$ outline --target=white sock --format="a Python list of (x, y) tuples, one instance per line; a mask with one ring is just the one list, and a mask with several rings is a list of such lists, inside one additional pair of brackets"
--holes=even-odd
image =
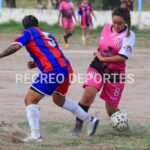
[(85, 36), (82, 36), (82, 43), (85, 43), (86, 41), (86, 40)]
[(34, 138), (39, 138), (41, 136), (40, 133), (40, 110), (39, 106), (35, 104), (32, 104), (26, 107), (26, 109), (28, 122), (31, 130), (31, 136)]
[(77, 115), (75, 116), (84, 121), (90, 122), (94, 122), (93, 121), (94, 118), (83, 110), (76, 102), (70, 99), (68, 99), (66, 98), (64, 103), (63, 108), (71, 112), (75, 115)]

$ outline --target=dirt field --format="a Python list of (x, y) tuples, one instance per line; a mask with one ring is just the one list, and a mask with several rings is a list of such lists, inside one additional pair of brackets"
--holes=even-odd
[[(25, 75), (26, 74), (32, 75), (30, 74), (38, 73), (38, 71), (36, 70), (31, 71), (27, 69), (26, 64), (30, 58), (24, 48), (15, 54), (9, 57), (4, 58), (0, 60), (0, 107), (1, 105), (0, 114), (0, 121), (13, 122), (19, 122), (26, 121), (26, 117), (25, 108), (23, 100), (26, 93), (31, 84), (31, 83), (26, 84), (22, 84), (16, 83), (16, 75), (19, 74)], [(150, 80), (149, 81), (150, 74), (150, 70), (148, 65), (149, 61), (150, 51), (147, 49), (141, 49), (135, 48), (132, 57), (128, 60), (127, 67), (127, 72), (135, 75), (135, 82), (132, 84), (127, 84), (124, 91), (120, 105), (120, 109), (128, 113), (129, 117), (131, 123), (136, 124), (150, 124), (150, 108), (149, 110), (150, 102), (149, 98), (150, 92), (149, 94)], [(85, 73), (89, 63), (93, 57), (92, 53), (97, 48), (93, 46), (89, 47), (82, 47), (81, 45), (74, 42), (69, 49), (64, 50), (64, 52), (68, 57), (73, 65), (75, 74), (81, 73)], [(41, 121), (51, 121), (55, 120), (59, 121), (63, 121), (67, 120), (74, 121), (74, 116), (66, 111), (58, 107), (53, 104), (50, 97), (46, 97), (40, 102), (41, 110)], [(107, 116), (105, 111), (104, 102), (98, 98), (99, 92), (90, 110), (90, 112), (100, 118), (104, 124), (107, 119)], [(68, 95), (68, 97), (79, 101), (83, 92), (82, 84), (75, 83), (71, 85)], [(11, 42), (13, 35), (8, 35), (4, 37), (6, 38), (2, 38), (0, 44), (0, 51), (7, 47)], [(62, 49), (63, 49), (63, 45), (60, 45)]]

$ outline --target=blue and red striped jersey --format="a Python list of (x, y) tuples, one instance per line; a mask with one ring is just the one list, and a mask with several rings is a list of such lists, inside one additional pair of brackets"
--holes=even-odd
[(69, 66), (70, 64), (68, 60), (64, 55), (60, 49), (56, 40), (53, 35), (49, 34), (51, 33), (46, 32), (42, 29), (39, 27), (31, 27), (21, 32), (21, 35), (17, 36), (14, 40), (14, 43), (17, 43), (21, 45), (21, 46), (25, 46), (30, 55), (34, 60), (40, 71), (45, 72), (51, 71), (59, 67)]
[(91, 14), (93, 11), (92, 5), (89, 3), (87, 4), (81, 3), (78, 9), (78, 15), (82, 16), (81, 17), (81, 25), (84, 26), (91, 24), (92, 21)]

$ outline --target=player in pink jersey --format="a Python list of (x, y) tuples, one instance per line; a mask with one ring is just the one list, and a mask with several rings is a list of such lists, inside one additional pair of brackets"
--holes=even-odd
[[(94, 53), (94, 59), (91, 63), (87, 71), (86, 82), (85, 80), (84, 89), (84, 93), (79, 103), (80, 106), (87, 112), (88, 112), (89, 108), (94, 100), (96, 95), (100, 89), (101, 91), (102, 89), (100, 97), (101, 98), (105, 101), (106, 110), (109, 116), (110, 116), (114, 113), (120, 109), (118, 107), (120, 100), (124, 88), (125, 78), (125, 73), (126, 61), (129, 57), (131, 55), (132, 51), (135, 41), (135, 34), (130, 29), (131, 25), (130, 14), (128, 10), (124, 8), (118, 8), (113, 11), (112, 16), (112, 24), (106, 24), (103, 29), (99, 40), (98, 50)], [(73, 128), (73, 133), (78, 134), (80, 133), (83, 125), (83, 121), (76, 117), (76, 122), (74, 130)]]
[[(96, 21), (96, 17), (93, 11), (93, 7), (92, 7), (91, 3), (88, 2), (88, 0), (83, 0), (78, 9), (78, 21), (82, 29), (82, 45), (91, 44), (90, 41), (91, 36), (93, 32), (93, 24), (91, 14), (95, 19)], [(86, 32), (88, 31), (86, 31), (88, 28), (89, 32), (88, 35)]]
[(66, 49), (68, 46), (68, 39), (71, 35), (72, 37), (72, 35), (74, 31), (74, 23), (72, 18), (73, 16), (75, 20), (77, 23), (76, 18), (74, 11), (74, 7), (73, 3), (69, 0), (63, 0), (60, 4), (59, 10), (58, 23), (59, 25), (60, 23), (60, 19), (62, 14), (62, 21), (61, 19), (62, 23), (61, 21), (63, 27), (64, 33), (64, 37), (63, 41), (65, 44)]

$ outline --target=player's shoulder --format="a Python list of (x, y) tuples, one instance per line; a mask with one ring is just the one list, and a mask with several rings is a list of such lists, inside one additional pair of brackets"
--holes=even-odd
[(131, 29), (130, 32), (130, 36), (135, 38), (135, 34)]
[(130, 35), (128, 37), (127, 35), (125, 39), (128, 41), (135, 41), (135, 34), (131, 29), (130, 31)]
[(61, 1), (60, 4), (61, 8), (64, 4), (65, 6), (65, 1)]
[(104, 24), (103, 29), (110, 29), (112, 26), (113, 25), (109, 23), (105, 23), (107, 24)]

